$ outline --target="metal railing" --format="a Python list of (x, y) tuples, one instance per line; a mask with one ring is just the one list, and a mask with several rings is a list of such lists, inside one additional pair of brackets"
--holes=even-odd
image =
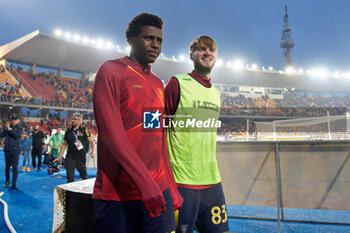
[[(218, 142), (218, 162), (223, 181), (226, 201), (229, 205), (247, 206), (276, 207), (276, 218), (264, 216), (229, 216), (238, 219), (272, 220), (278, 222), (278, 232), (281, 232), (281, 222), (291, 222), (314, 223), (341, 225), (350, 225), (350, 219), (329, 217), (310, 217), (300, 218), (292, 214), (290, 210), (299, 211), (325, 211), (325, 215), (331, 211), (350, 211), (350, 201), (348, 197), (350, 193), (350, 167), (348, 163), (350, 156), (350, 141), (327, 141), (321, 142), (299, 141), (287, 141), (277, 142)], [(272, 195), (276, 198), (271, 200)], [(285, 208), (289, 209), (285, 213)], [(273, 152), (275, 156), (271, 156)]]
[(15, 69), (10, 72), (15, 79), (34, 97), (39, 97), (39, 95), (30, 85)]

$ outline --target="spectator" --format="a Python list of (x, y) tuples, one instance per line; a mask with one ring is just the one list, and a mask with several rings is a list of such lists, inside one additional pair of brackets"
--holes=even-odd
[(12, 189), (18, 189), (16, 183), (18, 175), (18, 165), (20, 153), (21, 140), (21, 136), (24, 129), (18, 125), (18, 117), (15, 115), (11, 115), (11, 122), (6, 121), (3, 129), (0, 134), (0, 138), (5, 138), (5, 145), (4, 149), (5, 155), (5, 169), (6, 181), (4, 185), (4, 188), (8, 187), (10, 183), (10, 167), (12, 167)]
[(58, 158), (53, 161), (54, 163), (61, 161), (64, 151), (68, 146), (68, 151), (66, 157), (64, 165), (66, 169), (67, 175), (67, 183), (74, 181), (74, 176), (75, 168), (77, 169), (82, 179), (87, 179), (88, 177), (86, 169), (86, 154), (89, 150), (89, 143), (91, 146), (91, 151), (90, 155), (92, 158), (94, 157), (95, 145), (91, 138), (89, 131), (85, 128), (81, 127), (82, 119), (82, 115), (78, 113), (74, 113), (72, 119), (72, 128), (68, 129), (67, 130), (64, 136), (64, 140)]
[(21, 154), (22, 152), (24, 159), (23, 157), (23, 162), (22, 171), (26, 171), (29, 172), (30, 170), (30, 154), (32, 147), (32, 138), (31, 136), (32, 132), (28, 131), (26, 135), (25, 135), (21, 144)]
[[(39, 130), (39, 125), (37, 124), (35, 125), (34, 126), (34, 130), (32, 134), (32, 160), (33, 170), (36, 170), (36, 167), (38, 167), (38, 170), (41, 170), (41, 165), (43, 146), (43, 142), (44, 136), (43, 132)], [(38, 158), (38, 165), (36, 162), (36, 158)]]

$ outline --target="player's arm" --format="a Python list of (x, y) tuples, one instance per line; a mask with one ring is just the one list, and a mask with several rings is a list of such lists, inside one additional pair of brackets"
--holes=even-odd
[(167, 83), (165, 87), (165, 93), (164, 91), (165, 101), (165, 110), (167, 115), (174, 115), (177, 109), (179, 103), (180, 95), (179, 85), (178, 80), (174, 77), (172, 77)]
[(8, 130), (7, 135), (10, 136), (15, 139), (18, 140), (20, 139), (23, 132), (23, 129), (20, 127), (15, 127), (17, 128)]
[(54, 148), (53, 147), (51, 144), (52, 140), (53, 142), (53, 137), (51, 137), (48, 143), (48, 144), (51, 149), (56, 149)]
[(7, 129), (3, 129), (1, 133), (0, 134), (0, 138), (4, 138), (5, 137), (7, 133)]
[[(144, 203), (151, 217), (159, 216), (165, 209), (165, 201), (161, 191), (153, 179), (150, 173), (137, 153), (129, 139), (125, 131), (120, 111), (120, 106), (122, 85), (122, 74), (115, 73), (111, 74), (115, 67), (108, 63), (104, 63), (100, 68), (96, 75), (93, 94), (93, 101), (95, 120), (98, 127), (99, 138), (107, 147), (111, 154), (111, 159), (120, 164), (135, 183), (141, 194)], [(123, 69), (119, 72), (124, 72)]]
[(63, 144), (62, 142), (62, 144), (56, 147), (55, 149), (57, 150), (61, 148), (62, 148)]
[(61, 150), (58, 157), (54, 160), (53, 159), (53, 163), (61, 161), (64, 151), (66, 150), (67, 144), (66, 140), (65, 139), (61, 145)]
[[(163, 153), (165, 169), (168, 171), (167, 173), (170, 184), (169, 184), (172, 197), (174, 206), (174, 210), (175, 210), (179, 209), (182, 205), (183, 203), (183, 199), (178, 190), (176, 185), (171, 166), (170, 164), (166, 138), (166, 132), (164, 132), (163, 137)], [(179, 101), (179, 85), (177, 79), (173, 76), (168, 82), (166, 85), (165, 90), (164, 97), (165, 95), (165, 107), (166, 115), (174, 115), (177, 109)]]
[(91, 148), (91, 152), (90, 155), (92, 159), (95, 155), (95, 144), (92, 139), (91, 136), (89, 137), (87, 137), (89, 144), (90, 142)]

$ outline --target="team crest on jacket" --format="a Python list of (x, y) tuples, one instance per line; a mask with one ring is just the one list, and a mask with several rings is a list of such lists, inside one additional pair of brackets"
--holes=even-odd
[(162, 100), (164, 99), (164, 93), (162, 88), (157, 88), (158, 93)]

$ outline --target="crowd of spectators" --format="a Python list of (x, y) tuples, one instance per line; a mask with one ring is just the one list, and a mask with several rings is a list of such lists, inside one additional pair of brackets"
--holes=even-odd
[(0, 68), (0, 73), (4, 73), (5, 71), (5, 69), (3, 65), (1, 63)]
[[(224, 86), (223, 92), (221, 96), (222, 100), (221, 113), (222, 116), (241, 116), (243, 120), (245, 116), (256, 117), (263, 117), (267, 119), (270, 117), (291, 117), (295, 118), (302, 117), (315, 117), (326, 116), (328, 113), (332, 116), (345, 114), (350, 103), (350, 95), (331, 95), (322, 93), (312, 94), (289, 92), (283, 93), (283, 99), (271, 99), (267, 96), (263, 96), (254, 98), (241, 94), (237, 94), (238, 87), (228, 86)], [(43, 87), (51, 86), (56, 90), (55, 97), (48, 99), (43, 99), (41, 96), (29, 97), (24, 94), (20, 84), (12, 84), (8, 82), (0, 82), (0, 101), (49, 106), (54, 106), (92, 109), (92, 95), (93, 83), (87, 79), (60, 77), (52, 72), (39, 72), (35, 74), (30, 74), (30, 79), (34, 80), (41, 80)], [(245, 121), (234, 119), (223, 123), (222, 127), (219, 131), (220, 134), (245, 134), (247, 130)], [(256, 131), (256, 125), (252, 122), (249, 128), (249, 133), (253, 135)], [(6, 67), (9, 71), (16, 69), (19, 73), (24, 69), (20, 67), (15, 68), (12, 64)], [(45, 122), (50, 129), (56, 124)], [(0, 65), (0, 73), (5, 72), (4, 66)], [(67, 126), (68, 122), (62, 121), (60, 124)], [(91, 128), (95, 124), (90, 123)]]
[(26, 99), (26, 97), (23, 93), (23, 91), (20, 84), (12, 84), (7, 80), (4, 82), (0, 81), (0, 100), (2, 101), (11, 102), (15, 102), (23, 100), (21, 99)]
[(42, 105), (55, 106), (67, 107), (80, 108), (92, 108), (92, 95), (93, 83), (87, 79), (79, 79), (60, 77), (52, 72), (40, 72), (35, 74), (29, 74), (32, 80), (40, 79), (44, 79), (43, 85), (44, 89), (47, 85), (54, 87), (56, 93), (54, 98), (42, 100)]
[(347, 107), (350, 106), (350, 96), (324, 96), (320, 95), (316, 97), (307, 95), (287, 94), (285, 95), (284, 99), (280, 99), (276, 100), (265, 97), (254, 98), (246, 97), (242, 94), (235, 96), (226, 93), (222, 93), (222, 103), (221, 114), (225, 115), (246, 116), (264, 116), (293, 117), (314, 117), (327, 116), (327, 112), (331, 115), (344, 115), (347, 111)]
[[(52, 72), (39, 72), (34, 74), (30, 72), (29, 76), (31, 80), (36, 81), (43, 79), (42, 85), (45, 89), (48, 85), (53, 87), (55, 90), (54, 96), (50, 98), (43, 98), (40, 96), (36, 96), (30, 97), (21, 95), (21, 96), (11, 94), (2, 97), (1, 101), (22, 103), (25, 104), (32, 104), (48, 106), (55, 106), (66, 107), (92, 109), (92, 96), (93, 82), (86, 79), (79, 79), (60, 77)], [(20, 67), (15, 68), (12, 64), (5, 67), (10, 71), (16, 70), (18, 72), (22, 72), (24, 68)]]
[[(221, 135), (232, 135), (238, 137), (243, 137), (247, 135), (247, 121), (240, 119), (231, 119), (233, 120), (228, 120), (222, 121), (221, 128), (218, 129), (218, 134)], [(255, 123), (252, 121), (250, 121), (249, 124), (249, 129), (248, 131), (249, 135), (255, 135), (257, 131), (257, 129)]]

